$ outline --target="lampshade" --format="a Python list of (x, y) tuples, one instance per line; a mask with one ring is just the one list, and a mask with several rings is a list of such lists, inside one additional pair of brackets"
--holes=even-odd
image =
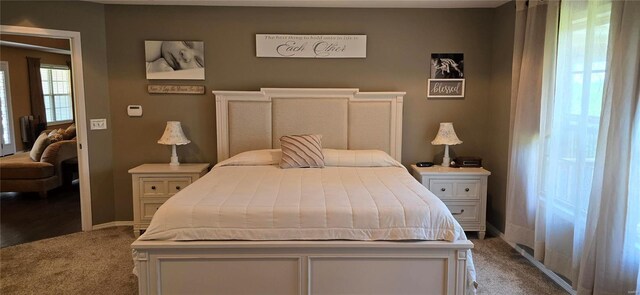
[(190, 140), (186, 138), (181, 127), (181, 123), (178, 121), (168, 121), (163, 135), (156, 143), (167, 145), (183, 145), (187, 144), (191, 142)]
[(440, 123), (440, 127), (437, 134), (435, 139), (431, 142), (433, 146), (434, 145), (455, 145), (463, 143), (457, 136), (454, 130), (453, 126), (451, 122), (443, 122), (445, 123)]

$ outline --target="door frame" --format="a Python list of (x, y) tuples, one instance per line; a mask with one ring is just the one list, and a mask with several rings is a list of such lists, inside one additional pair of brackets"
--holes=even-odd
[(88, 134), (83, 74), (83, 70), (81, 46), (81, 32), (18, 26), (0, 25), (0, 33), (5, 34), (25, 35), (69, 40), (71, 49), (73, 92), (75, 122), (77, 129), (77, 139), (80, 191), (81, 221), (83, 231), (90, 231), (92, 227), (91, 197), (90, 182), (89, 153)]
[[(11, 133), (9, 134), (13, 147), (13, 154), (17, 153), (16, 152), (15, 131), (13, 123), (12, 99), (11, 95), (10, 86), (10, 80), (11, 82), (9, 71), (9, 63), (5, 61), (0, 61), (0, 67), (4, 67), (6, 72), (5, 81), (5, 90), (7, 98), (7, 106), (8, 110), (7, 110), (9, 126), (4, 126)], [(3, 151), (0, 156), (6, 156)]]

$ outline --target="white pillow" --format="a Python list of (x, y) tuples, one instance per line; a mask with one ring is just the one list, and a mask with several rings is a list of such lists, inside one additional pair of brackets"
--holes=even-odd
[(254, 150), (241, 153), (227, 159), (215, 165), (214, 167), (229, 166), (249, 166), (272, 165), (279, 165), (281, 158), (281, 149), (265, 149), (263, 150)]
[[(325, 166), (342, 167), (400, 167), (404, 168), (404, 166), (389, 155), (383, 151), (377, 150), (351, 150), (323, 149)], [(232, 166), (249, 166), (272, 165), (279, 165), (281, 158), (281, 149), (265, 149), (263, 150), (256, 150), (244, 152), (218, 163), (213, 167)]]
[(327, 149), (323, 149), (325, 166), (356, 167), (405, 167), (382, 150), (347, 150)]

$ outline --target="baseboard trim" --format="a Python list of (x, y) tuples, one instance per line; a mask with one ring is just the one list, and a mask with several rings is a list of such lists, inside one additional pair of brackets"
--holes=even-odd
[(96, 230), (108, 228), (112, 227), (123, 226), (131, 226), (133, 225), (133, 221), (112, 221), (114, 222), (110, 222), (101, 224), (94, 225), (92, 226), (92, 230)]
[(567, 292), (572, 295), (576, 295), (577, 293), (568, 283), (552, 271), (547, 268), (540, 262), (519, 246), (506, 240), (504, 234), (491, 224), (487, 223), (486, 226), (489, 233), (500, 238), (508, 244), (548, 277), (552, 280)]
[(492, 235), (495, 236), (499, 237), (506, 242), (505, 238), (503, 233), (491, 224), (487, 222), (486, 225), (487, 232)]

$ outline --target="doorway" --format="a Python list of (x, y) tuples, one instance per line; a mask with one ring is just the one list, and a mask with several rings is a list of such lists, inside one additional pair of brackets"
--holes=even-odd
[(69, 48), (71, 59), (70, 70), (71, 88), (73, 100), (73, 104), (72, 111), (74, 115), (77, 131), (76, 138), (78, 179), (79, 183), (81, 221), (81, 230), (88, 231), (92, 229), (91, 198), (90, 187), (88, 145), (87, 138), (88, 132), (86, 116), (82, 58), (81, 45), (81, 37), (79, 32), (70, 31), (54, 30), (39, 28), (0, 25), (0, 34), (6, 34), (67, 40), (69, 43)]

